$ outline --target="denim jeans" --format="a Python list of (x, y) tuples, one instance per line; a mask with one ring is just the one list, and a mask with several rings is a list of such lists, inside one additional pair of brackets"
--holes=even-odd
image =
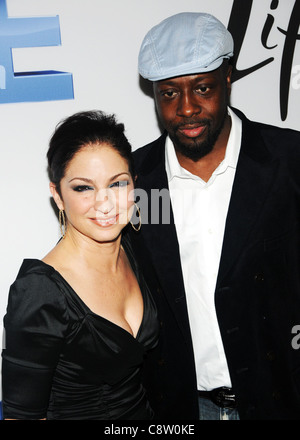
[(198, 398), (199, 404), (199, 419), (202, 420), (239, 420), (239, 416), (236, 409), (226, 408), (222, 408), (214, 404), (211, 400), (201, 397)]

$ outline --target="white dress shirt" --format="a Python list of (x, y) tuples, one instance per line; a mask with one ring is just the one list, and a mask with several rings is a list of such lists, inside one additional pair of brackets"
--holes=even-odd
[(222, 386), (232, 387), (216, 314), (214, 297), (224, 233), (226, 219), (241, 143), (241, 120), (228, 108), (232, 123), (231, 130), (224, 159), (213, 173), (208, 183), (181, 167), (177, 159), (173, 144), (168, 136), (166, 143), (166, 168), (168, 179), (172, 206), (180, 250), (183, 274), (196, 366), (198, 390), (209, 390)]

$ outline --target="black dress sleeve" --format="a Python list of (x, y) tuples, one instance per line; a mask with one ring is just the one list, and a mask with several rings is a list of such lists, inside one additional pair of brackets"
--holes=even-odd
[(45, 418), (51, 390), (52, 379), (64, 340), (68, 322), (68, 314), (64, 296), (55, 282), (46, 273), (30, 273), (16, 280), (10, 289), (7, 310), (4, 320), (5, 343), (2, 355), (2, 371), (3, 413), (4, 418), (25, 419), (36, 419)]

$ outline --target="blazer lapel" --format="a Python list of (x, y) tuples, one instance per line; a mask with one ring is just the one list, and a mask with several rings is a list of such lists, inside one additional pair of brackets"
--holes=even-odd
[(237, 167), (227, 218), (218, 278), (218, 283), (220, 283), (237, 260), (253, 227), (266, 199), (267, 194), (275, 175), (274, 170), (276, 163), (272, 163), (269, 157), (269, 153), (259, 133), (251, 123), (251, 122), (245, 119), (243, 123), (242, 145)]
[[(142, 230), (143, 239), (150, 253), (153, 265), (160, 281), (161, 286), (172, 310), (187, 342), (190, 344), (190, 334), (184, 285), (179, 251), (179, 247), (169, 194), (168, 183), (165, 168), (165, 135), (155, 142), (150, 155), (144, 159), (143, 165), (139, 170), (137, 182), (137, 188), (141, 188), (146, 191), (148, 200), (147, 210), (148, 212), (148, 224), (142, 224)], [(162, 205), (160, 203), (160, 209), (153, 209), (157, 203), (159, 190), (161, 195), (165, 209), (161, 209)], [(140, 201), (141, 209), (141, 214), (145, 207), (145, 202)], [(169, 217), (166, 215), (167, 205), (169, 205)]]

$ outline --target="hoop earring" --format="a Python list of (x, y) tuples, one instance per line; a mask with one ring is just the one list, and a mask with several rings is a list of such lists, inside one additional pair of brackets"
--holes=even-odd
[(65, 238), (66, 232), (66, 226), (65, 215), (64, 210), (59, 210), (59, 220), (60, 230), (62, 238), (63, 239)]
[(134, 203), (137, 213), (138, 213), (139, 223), (137, 227), (130, 221), (130, 223), (133, 229), (137, 232), (141, 229), (142, 223), (140, 210), (137, 204), (135, 203)]

